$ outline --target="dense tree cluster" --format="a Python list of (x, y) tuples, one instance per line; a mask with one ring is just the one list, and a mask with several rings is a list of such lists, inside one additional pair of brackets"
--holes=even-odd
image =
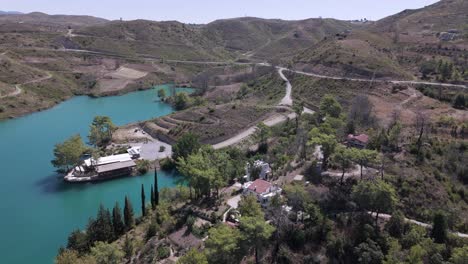
[(236, 150), (232, 149), (224, 151), (216, 151), (208, 146), (203, 146), (203, 147), (185, 157), (181, 156), (177, 161), (177, 168), (183, 176), (184, 180), (188, 185), (190, 189), (195, 191), (195, 197), (198, 198), (205, 196), (210, 197), (213, 193), (217, 196), (219, 193), (219, 189), (224, 186), (230, 181), (242, 174), (245, 164)]

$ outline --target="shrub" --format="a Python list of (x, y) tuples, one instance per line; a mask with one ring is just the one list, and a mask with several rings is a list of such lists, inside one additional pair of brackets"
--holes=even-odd
[(147, 160), (137, 160), (136, 163), (137, 166), (136, 167), (139, 174), (144, 174), (148, 172), (150, 167), (150, 162)]
[(161, 145), (159, 149), (159, 152), (164, 152), (166, 149), (166, 147)]
[(153, 237), (156, 236), (157, 232), (157, 227), (156, 223), (151, 223), (148, 228), (145, 235), (146, 241), (147, 241)]
[(174, 169), (175, 169), (176, 165), (174, 161), (172, 159), (166, 158), (164, 160), (163, 158), (160, 162), (161, 169), (166, 171), (170, 171)]
[(169, 247), (165, 246), (160, 246), (159, 248), (158, 246), (157, 253), (157, 259), (160, 260), (167, 258), (170, 256), (170, 251)]

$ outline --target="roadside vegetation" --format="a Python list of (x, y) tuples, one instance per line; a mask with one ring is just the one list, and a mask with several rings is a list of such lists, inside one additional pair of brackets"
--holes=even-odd
[[(456, 236), (452, 231), (467, 232), (466, 168), (465, 143), (455, 138), (443, 143), (429, 133), (430, 121), (423, 116), (416, 118), (412, 135), (403, 129), (398, 119), (387, 127), (381, 127), (373, 114), (371, 102), (363, 95), (355, 97), (345, 108), (331, 95), (325, 95), (320, 103), (316, 114), (300, 114), (297, 120), (290, 120), (281, 125), (271, 128), (260, 126), (252, 141), (258, 146), (214, 150), (209, 146), (201, 144), (197, 135), (185, 134), (175, 143), (173, 157), (162, 162), (162, 169), (178, 169), (183, 176), (180, 181), (183, 185), (173, 189), (164, 189), (155, 194), (157, 183), (151, 187), (151, 197), (148, 203), (142, 185), (142, 216), (130, 221), (127, 202), (124, 210), (125, 220), (113, 222), (110, 211), (100, 208), (97, 219), (109, 226), (99, 230), (109, 230), (108, 234), (96, 239), (92, 221), (86, 231), (73, 232), (71, 242), (78, 233), (88, 245), (86, 251), (80, 251), (81, 247), (70, 246), (59, 252), (55, 263), (68, 263), (62, 260), (68, 258), (85, 263), (99, 263), (99, 258), (116, 259), (116, 263), (143, 263), (170, 258), (180, 263), (240, 263), (246, 261), (254, 263), (320, 263), (324, 261), (335, 263), (465, 263), (468, 239)], [(229, 208), (225, 202), (239, 192), (229, 191), (233, 183), (241, 180), (245, 164), (259, 159), (269, 162), (273, 170), (270, 180), (283, 188), (282, 196), (275, 196), (266, 207), (262, 207), (253, 196), (242, 197), (237, 208), (239, 223), (232, 227), (223, 222), (223, 215)], [(344, 146), (344, 139), (349, 134), (368, 133), (370, 137), (367, 148), (361, 149)], [(429, 223), (428, 227), (409, 222), (407, 218)], [(179, 233), (188, 241), (177, 245)], [(304, 175), (304, 180), (298, 181), (291, 179), (298, 174)], [(317, 159), (317, 146), (321, 147), (323, 158)], [(124, 233), (114, 231), (114, 226), (123, 226)], [(113, 208), (117, 216), (119, 209)], [(207, 224), (194, 224), (201, 221)]]

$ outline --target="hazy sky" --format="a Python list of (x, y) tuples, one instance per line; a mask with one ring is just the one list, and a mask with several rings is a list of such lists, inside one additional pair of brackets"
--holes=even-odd
[(118, 20), (121, 16), (125, 20), (136, 19), (140, 18), (160, 21), (165, 20), (176, 20), (189, 23), (206, 23), (217, 19), (247, 16), (253, 16), (265, 18), (277, 18), (293, 20), (316, 17), (328, 17), (340, 19), (355, 19), (366, 18), (370, 20), (376, 20), (396, 13), (406, 9), (420, 8), (438, 1), (436, 0), (282, 0), (233, 0), (227, 1), (221, 0), (100, 0), (0, 0), (0, 10), (27, 12), (38, 11), (50, 14), (72, 14), (89, 15)]

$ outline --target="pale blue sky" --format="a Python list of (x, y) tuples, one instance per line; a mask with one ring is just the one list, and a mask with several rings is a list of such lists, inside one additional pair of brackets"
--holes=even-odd
[(122, 17), (125, 21), (140, 18), (160, 21), (165, 20), (176, 20), (188, 23), (206, 23), (217, 19), (247, 16), (252, 16), (266, 18), (277, 18), (293, 20), (317, 17), (344, 19), (357, 19), (364, 18), (375, 20), (391, 15), (406, 9), (420, 8), (438, 1), (436, 0), (282, 0), (232, 0), (228, 1), (220, 0), (72, 0), (0, 0), (0, 10), (27, 12), (38, 11), (53, 14), (70, 14), (91, 15), (111, 19), (118, 19)]

